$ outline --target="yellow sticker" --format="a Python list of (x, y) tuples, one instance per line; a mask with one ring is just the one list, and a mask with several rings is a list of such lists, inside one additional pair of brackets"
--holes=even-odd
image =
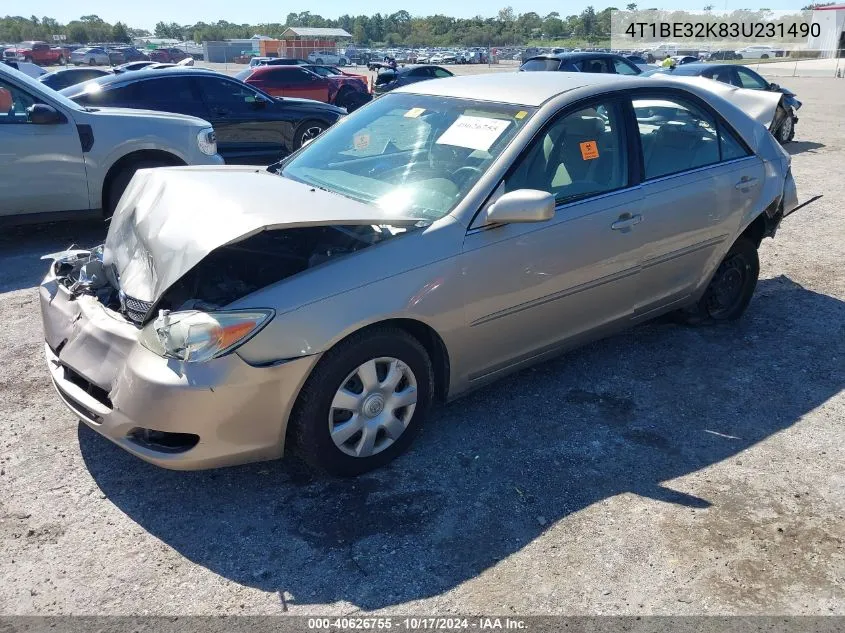
[(599, 153), (596, 141), (586, 141), (580, 143), (580, 149), (583, 161), (595, 159), (599, 157)]
[(408, 118), (416, 118), (420, 116), (425, 110), (424, 108), (415, 107), (406, 112), (404, 116)]
[(356, 150), (363, 150), (369, 147), (370, 143), (370, 135), (367, 133), (359, 133), (354, 136), (353, 139), (354, 146)]
[(515, 118), (519, 120), (523, 119), (527, 114), (527, 111), (520, 111), (516, 113), (514, 117)]

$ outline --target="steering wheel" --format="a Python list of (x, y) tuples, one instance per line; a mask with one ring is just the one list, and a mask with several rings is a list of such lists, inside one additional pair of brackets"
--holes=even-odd
[(474, 174), (475, 174), (479, 177), (484, 173), (479, 167), (471, 166), (462, 166), (453, 172), (451, 179), (456, 180), (460, 183), (464, 182)]

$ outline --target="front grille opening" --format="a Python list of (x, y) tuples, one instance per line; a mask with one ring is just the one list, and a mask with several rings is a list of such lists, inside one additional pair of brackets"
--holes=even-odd
[(198, 444), (200, 438), (197, 434), (165, 432), (138, 427), (136, 427), (127, 434), (127, 439), (136, 444), (155, 451), (170, 454), (186, 452)]
[(112, 409), (113, 405), (106, 390), (92, 383), (69, 367), (63, 364), (64, 376), (65, 380), (75, 385), (83, 390), (96, 400), (110, 409)]
[(67, 393), (59, 384), (57, 386), (60, 392), (61, 396), (76, 413), (90, 421), (98, 424), (102, 424), (103, 420), (102, 416), (93, 412)]
[(152, 303), (139, 300), (123, 294), (122, 300), (124, 311), (127, 317), (137, 325), (142, 325), (146, 317), (153, 305)]

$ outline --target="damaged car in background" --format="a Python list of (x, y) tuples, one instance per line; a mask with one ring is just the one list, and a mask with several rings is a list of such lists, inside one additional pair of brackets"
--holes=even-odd
[(671, 311), (691, 325), (736, 320), (747, 308), (759, 276), (758, 247), (798, 205), (789, 157), (762, 126), (702, 83), (581, 73), (517, 73), (423, 82), (393, 92), (346, 118), (294, 154), (268, 169), (231, 166), (139, 170), (120, 200), (103, 246), (54, 254), (40, 293), (48, 369), (61, 400), (91, 428), (142, 459), (172, 469), (196, 469), (281, 457), (288, 446), (315, 467), (341, 476), (361, 473), (391, 461), (411, 443), (433, 401), (449, 399), (584, 342)]

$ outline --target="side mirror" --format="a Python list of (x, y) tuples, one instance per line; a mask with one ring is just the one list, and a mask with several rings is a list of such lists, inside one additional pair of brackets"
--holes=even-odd
[(35, 104), (26, 109), (28, 121), (33, 124), (48, 125), (53, 124), (57, 124), (66, 122), (65, 117), (53, 107), (45, 104)]
[(529, 189), (520, 189), (503, 195), (487, 208), (485, 224), (510, 223), (539, 222), (547, 221), (552, 218), (555, 212), (555, 197), (550, 193), (544, 191)]
[(253, 107), (256, 109), (262, 109), (266, 107), (268, 103), (268, 100), (261, 96), (256, 96), (253, 102)]
[(770, 83), (769, 86), (769, 90), (772, 91), (780, 91), (780, 86), (776, 83)]

